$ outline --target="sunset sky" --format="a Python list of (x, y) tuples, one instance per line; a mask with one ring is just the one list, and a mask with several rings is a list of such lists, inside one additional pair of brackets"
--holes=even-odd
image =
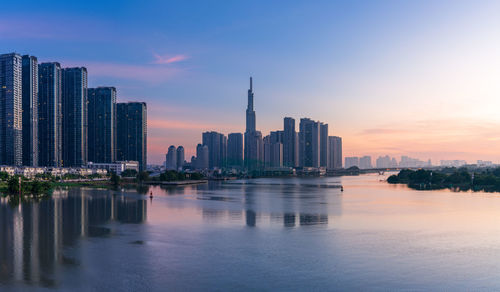
[(64, 66), (86, 66), (89, 73), (89, 86), (117, 86), (119, 101), (146, 101), (148, 105), (148, 163), (162, 163), (169, 144), (184, 145), (189, 159), (204, 130), (213, 130), (225, 133), (244, 131), (246, 101), (249, 76), (253, 76), (257, 127), (264, 133), (283, 128), (283, 116), (307, 117), (329, 123), (331, 135), (343, 136), (344, 156), (371, 155), (373, 159), (380, 155), (406, 155), (436, 162), (442, 159), (489, 160), (500, 163), (500, 1), (217, 1), (138, 1), (45, 1), (3, 1), (0, 13), (0, 47), (2, 53), (14, 52), (38, 56), (39, 62), (58, 61)]

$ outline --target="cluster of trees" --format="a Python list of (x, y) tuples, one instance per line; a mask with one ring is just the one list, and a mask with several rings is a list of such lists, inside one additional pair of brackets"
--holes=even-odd
[(35, 180), (31, 181), (22, 176), (14, 175), (8, 179), (7, 186), (7, 194), (13, 195), (21, 193), (23, 195), (32, 195), (36, 197), (43, 195), (48, 195), (52, 189), (52, 184), (47, 181), (43, 181)]
[(190, 173), (180, 172), (173, 170), (168, 170), (163, 173), (161, 173), (159, 177), (154, 178), (153, 180), (158, 181), (174, 181), (193, 180), (199, 180), (204, 178), (204, 176), (200, 173)]
[(410, 187), (416, 189), (440, 189), (447, 188), (465, 190), (471, 189), (477, 191), (500, 191), (500, 168), (481, 170), (470, 172), (465, 168), (455, 169), (457, 168), (448, 168), (438, 171), (425, 170), (421, 169), (415, 171), (407, 169), (402, 170), (396, 175), (392, 175), (387, 179), (388, 183), (397, 184), (406, 184)]

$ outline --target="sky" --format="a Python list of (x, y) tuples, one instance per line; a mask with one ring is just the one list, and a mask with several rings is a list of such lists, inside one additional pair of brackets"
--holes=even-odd
[(0, 53), (15, 52), (37, 56), (40, 62), (57, 61), (63, 66), (84, 66), (88, 69), (89, 87), (116, 86), (119, 101), (146, 101), (148, 109), (148, 163), (162, 163), (169, 145), (184, 145), (187, 157), (192, 156), (203, 131), (243, 132), (249, 77), (253, 75), (257, 126), (264, 134), (283, 128), (283, 117), (290, 116), (297, 120), (307, 117), (329, 123), (329, 134), (343, 137), (344, 156), (381, 155), (407, 155), (436, 163), (441, 159), (490, 160), (500, 164), (500, 1), (490, 1), (199, 1), (20, 1), (4, 1), (0, 13)]

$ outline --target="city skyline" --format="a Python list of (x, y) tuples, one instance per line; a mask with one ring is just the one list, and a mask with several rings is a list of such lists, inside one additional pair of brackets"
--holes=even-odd
[[(57, 60), (63, 68), (85, 66), (89, 73), (88, 87), (115, 86), (121, 101), (145, 100), (150, 106), (148, 110), (148, 162), (161, 164), (170, 144), (186, 145), (186, 158), (194, 154), (202, 132), (211, 130), (223, 133), (242, 132), (245, 126), (244, 105), (247, 76), (252, 75), (259, 83), (257, 94), (260, 98), (255, 107), (258, 112), (257, 128), (264, 134), (281, 127), (283, 117), (313, 117), (330, 125), (330, 135), (343, 136), (344, 156), (383, 155), (399, 156), (403, 155), (436, 161), (458, 159), (474, 162), (479, 159), (499, 162), (500, 120), (496, 112), (500, 90), (497, 80), (500, 70), (498, 19), (495, 14), (500, 5), (494, 1), (483, 1), (478, 4), (462, 1), (420, 1), (416, 3), (401, 3), (393, 1), (364, 2), (320, 1), (313, 5), (298, 3), (240, 3), (210, 4), (201, 2), (183, 3), (171, 7), (158, 2), (145, 5), (134, 3), (55, 2), (42, 4), (34, 1), (22, 1), (18, 3), (5, 3), (0, 14), (0, 43), (6, 52), (35, 55), (40, 63)], [(161, 22), (166, 17), (171, 20), (167, 23)], [(87, 7), (99, 7), (98, 12)]]

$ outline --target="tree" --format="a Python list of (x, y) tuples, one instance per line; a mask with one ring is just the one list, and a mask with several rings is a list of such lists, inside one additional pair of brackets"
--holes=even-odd
[(9, 177), (9, 174), (7, 172), (3, 171), (1, 172), (0, 173), (0, 180), (5, 181), (7, 181)]
[(120, 176), (119, 176), (115, 173), (113, 172), (111, 175), (110, 181), (116, 186), (118, 186), (119, 185), (121, 180)]
[(144, 171), (137, 173), (137, 180), (140, 182), (147, 181), (149, 178), (149, 173), (145, 171)]
[(124, 170), (121, 174), (122, 177), (135, 177), (137, 175), (137, 171), (132, 169), (128, 169)]

